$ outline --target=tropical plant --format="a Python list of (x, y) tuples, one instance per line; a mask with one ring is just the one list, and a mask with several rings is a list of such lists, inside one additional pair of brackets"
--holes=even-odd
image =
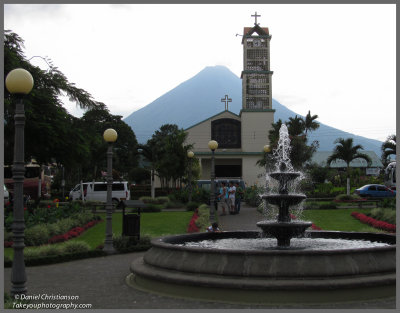
[(309, 110), (308, 113), (305, 118), (304, 121), (304, 125), (305, 133), (307, 136), (307, 132), (310, 131), (317, 130), (315, 129), (319, 128), (319, 123), (315, 122), (315, 121), (318, 117), (318, 115), (311, 115), (311, 114)]
[(389, 136), (388, 136), (386, 140), (382, 145), (381, 147), (382, 153), (382, 159), (385, 163), (390, 155), (396, 155), (396, 135), (394, 134)]
[[(317, 129), (320, 125), (314, 120), (319, 116), (315, 115), (311, 116), (310, 110), (305, 118), (296, 115), (295, 117), (289, 117), (289, 121), (285, 122), (288, 128), (288, 132), (291, 140), (290, 145), (290, 157), (293, 167), (297, 169), (302, 168), (305, 163), (310, 160), (313, 154), (317, 149), (319, 145), (318, 141), (313, 141), (310, 145), (308, 142), (307, 134), (313, 130)], [(270, 144), (271, 150), (275, 149), (278, 143), (279, 137), (279, 132), (283, 122), (279, 119), (276, 123), (272, 123), (268, 136)], [(274, 161), (272, 153), (268, 152), (264, 153), (263, 158), (257, 162), (257, 165), (269, 168), (273, 166)]]
[(342, 160), (346, 163), (347, 167), (347, 195), (351, 194), (350, 193), (350, 162), (358, 158), (363, 159), (367, 161), (369, 166), (371, 164), (371, 160), (368, 155), (360, 152), (359, 150), (363, 150), (363, 145), (353, 145), (353, 138), (343, 139), (344, 138), (339, 138), (335, 140), (336, 147), (334, 149), (332, 154), (328, 157), (327, 162), (328, 165), (338, 160)]

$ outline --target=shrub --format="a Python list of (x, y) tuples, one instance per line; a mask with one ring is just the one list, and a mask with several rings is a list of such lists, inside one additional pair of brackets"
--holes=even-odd
[(35, 248), (25, 248), (23, 254), (24, 252), (24, 258), (27, 259), (36, 258), (40, 256), (40, 252), (39, 249)]
[(159, 196), (161, 197), (156, 197), (156, 199), (155, 199), (157, 204), (165, 204), (169, 202), (170, 201), (168, 197), (166, 196)]
[(47, 227), (49, 234), (50, 237), (54, 237), (53, 236), (62, 234), (61, 230), (58, 224), (54, 223), (52, 224), (47, 224)]
[(335, 197), (335, 201), (355, 201), (363, 199), (358, 195), (354, 194), (346, 195), (348, 194), (340, 194)]
[(381, 200), (383, 201), (378, 202), (377, 206), (379, 207), (386, 208), (390, 208), (395, 209), (396, 207), (396, 199), (385, 198), (385, 199)]
[(155, 201), (156, 200), (149, 196), (143, 196), (138, 199), (140, 200), (147, 204), (150, 203), (154, 203)]
[(138, 241), (137, 237), (126, 236), (122, 236), (121, 235), (117, 236), (113, 236), (113, 245), (116, 250), (123, 253), (137, 250), (141, 250), (149, 248), (151, 239), (149, 236), (142, 236)]
[(258, 207), (261, 203), (262, 202), (261, 195), (265, 192), (264, 187), (260, 187), (256, 185), (253, 185), (253, 186), (246, 188), (244, 194), (244, 199), (245, 201), (248, 205)]
[(64, 253), (79, 253), (86, 252), (90, 250), (90, 245), (83, 241), (69, 241), (64, 244), (63, 243), (62, 249)]
[(58, 246), (52, 245), (44, 245), (37, 248), (39, 255), (37, 256), (42, 257), (52, 255), (58, 255), (62, 253), (62, 249)]
[(200, 204), (196, 202), (190, 201), (192, 202), (188, 202), (186, 205), (186, 209), (189, 211), (193, 211), (197, 208), (198, 208)]
[(384, 221), (392, 224), (396, 224), (396, 211), (392, 209), (376, 208), (375, 208), (371, 210), (371, 212), (367, 215), (377, 220)]
[(59, 226), (61, 234), (63, 234), (67, 232), (74, 227), (75, 227), (75, 223), (71, 218), (67, 218), (65, 219), (59, 220), (56, 224)]
[(49, 232), (47, 226), (43, 224), (39, 224), (29, 228), (25, 230), (25, 244), (28, 246), (32, 246), (41, 245), (47, 243), (48, 240), (50, 236), (49, 237)]
[(319, 209), (324, 210), (337, 209), (337, 206), (334, 204), (332, 203), (328, 203), (330, 204), (321, 204), (319, 207)]
[(13, 239), (13, 234), (14, 233), (5, 231), (4, 234), (4, 241), (12, 241)]

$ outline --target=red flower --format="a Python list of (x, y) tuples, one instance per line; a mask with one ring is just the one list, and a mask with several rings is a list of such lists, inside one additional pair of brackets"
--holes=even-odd
[(351, 215), (352, 216), (355, 218), (357, 218), (361, 222), (369, 225), (372, 227), (380, 229), (391, 232), (396, 232), (396, 225), (392, 224), (382, 221), (375, 220), (374, 218), (370, 217), (358, 212), (352, 212)]

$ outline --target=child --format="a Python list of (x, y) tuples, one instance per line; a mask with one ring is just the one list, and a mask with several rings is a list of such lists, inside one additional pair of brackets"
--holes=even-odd
[(214, 222), (215, 223), (211, 223), (213, 224), (207, 228), (207, 232), (221, 232), (221, 231), (218, 227), (218, 223)]

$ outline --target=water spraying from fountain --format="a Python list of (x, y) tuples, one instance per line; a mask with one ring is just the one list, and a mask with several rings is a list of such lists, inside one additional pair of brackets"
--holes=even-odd
[[(275, 171), (266, 175), (279, 182), (278, 193), (267, 193), (261, 196), (267, 203), (278, 206), (279, 212), (276, 222), (268, 220), (259, 222), (256, 225), (261, 228), (265, 236), (274, 236), (277, 240), (277, 247), (284, 248), (290, 247), (290, 238), (303, 236), (306, 229), (312, 225), (312, 222), (304, 222), (298, 221), (292, 223), (289, 208), (299, 204), (307, 197), (303, 194), (289, 192), (294, 181), (302, 174), (295, 172), (290, 160), (290, 140), (287, 128), (284, 123), (279, 130), (280, 135), (277, 148), (273, 151), (273, 155), (275, 162)], [(271, 180), (266, 179), (267, 183)]]

